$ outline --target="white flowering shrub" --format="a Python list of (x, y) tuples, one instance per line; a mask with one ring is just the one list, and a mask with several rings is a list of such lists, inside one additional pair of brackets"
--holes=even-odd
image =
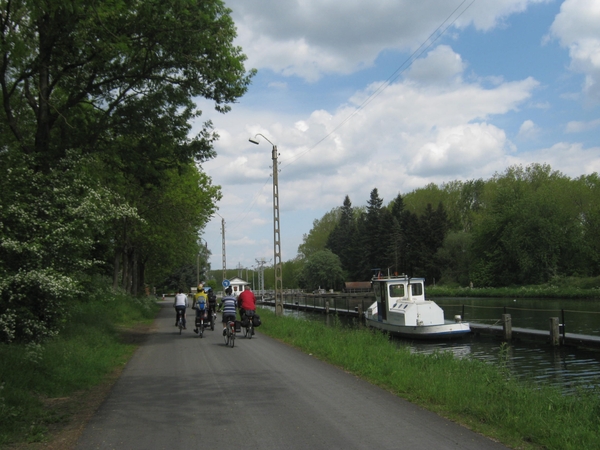
[(89, 175), (89, 162), (72, 154), (68, 156), (53, 170), (47, 173), (34, 170), (34, 162), (20, 155), (18, 161), (9, 153), (0, 154), (0, 164), (5, 170), (6, 176), (0, 179), (0, 188), (3, 193), (0, 197), (0, 342), (37, 342), (56, 334), (66, 319), (70, 302), (83, 292), (78, 282), (82, 275), (98, 264), (93, 255), (93, 250), (98, 240), (106, 231), (113, 220), (125, 217), (136, 218), (136, 212), (121, 201), (118, 196), (96, 183)]

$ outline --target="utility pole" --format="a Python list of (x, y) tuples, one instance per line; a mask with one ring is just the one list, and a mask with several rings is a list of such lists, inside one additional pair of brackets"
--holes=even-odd
[(273, 175), (273, 206), (274, 228), (274, 250), (275, 288), (275, 312), (276, 316), (283, 316), (284, 312), (283, 305), (282, 270), (280, 232), (279, 195), (278, 184), (278, 153), (277, 146), (262, 134), (257, 134), (254, 139), (248, 139), (252, 144), (259, 144), (257, 137), (261, 136), (272, 145)]
[(221, 216), (218, 213), (214, 212), (220, 217), (221, 217), (221, 225), (222, 231), (221, 229), (222, 239), (222, 269), (223, 273), (222, 280), (226, 280), (226, 250), (225, 241), (226, 243), (225, 236), (225, 219)]

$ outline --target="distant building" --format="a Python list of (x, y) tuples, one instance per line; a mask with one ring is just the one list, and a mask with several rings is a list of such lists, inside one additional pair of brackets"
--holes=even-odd
[(351, 293), (372, 292), (372, 286), (370, 281), (362, 282), (345, 282), (344, 293)]
[(230, 281), (230, 285), (233, 291), (233, 295), (237, 297), (242, 291), (246, 289), (246, 287), (250, 288), (250, 283), (242, 279), (237, 277), (233, 277), (233, 278), (228, 281)]

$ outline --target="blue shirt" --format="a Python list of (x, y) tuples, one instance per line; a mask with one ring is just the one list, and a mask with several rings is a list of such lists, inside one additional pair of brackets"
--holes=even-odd
[(235, 316), (236, 314), (236, 306), (237, 302), (235, 298), (231, 296), (227, 296), (222, 299), (221, 306), (223, 313), (223, 315), (231, 315)]

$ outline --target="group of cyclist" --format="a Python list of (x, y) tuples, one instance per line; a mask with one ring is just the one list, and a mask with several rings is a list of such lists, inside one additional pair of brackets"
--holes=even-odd
[[(194, 297), (192, 307), (196, 312), (196, 318), (203, 314), (207, 314), (207, 317), (212, 317), (216, 311), (222, 311), (223, 336), (226, 336), (226, 329), (227, 321), (236, 321), (236, 309), (240, 310), (240, 318), (243, 322), (247, 311), (256, 311), (256, 299), (254, 294), (248, 286), (238, 295), (237, 299), (233, 296), (233, 292), (231, 287), (226, 288), (225, 293), (217, 309), (217, 298), (211, 287), (200, 284)], [(174, 306), (176, 310), (176, 321), (179, 317), (180, 311), (183, 315), (182, 320), (184, 329), (186, 329), (186, 310), (188, 306), (188, 297), (180, 289), (176, 295), (174, 301)], [(197, 327), (193, 332), (198, 333)]]

